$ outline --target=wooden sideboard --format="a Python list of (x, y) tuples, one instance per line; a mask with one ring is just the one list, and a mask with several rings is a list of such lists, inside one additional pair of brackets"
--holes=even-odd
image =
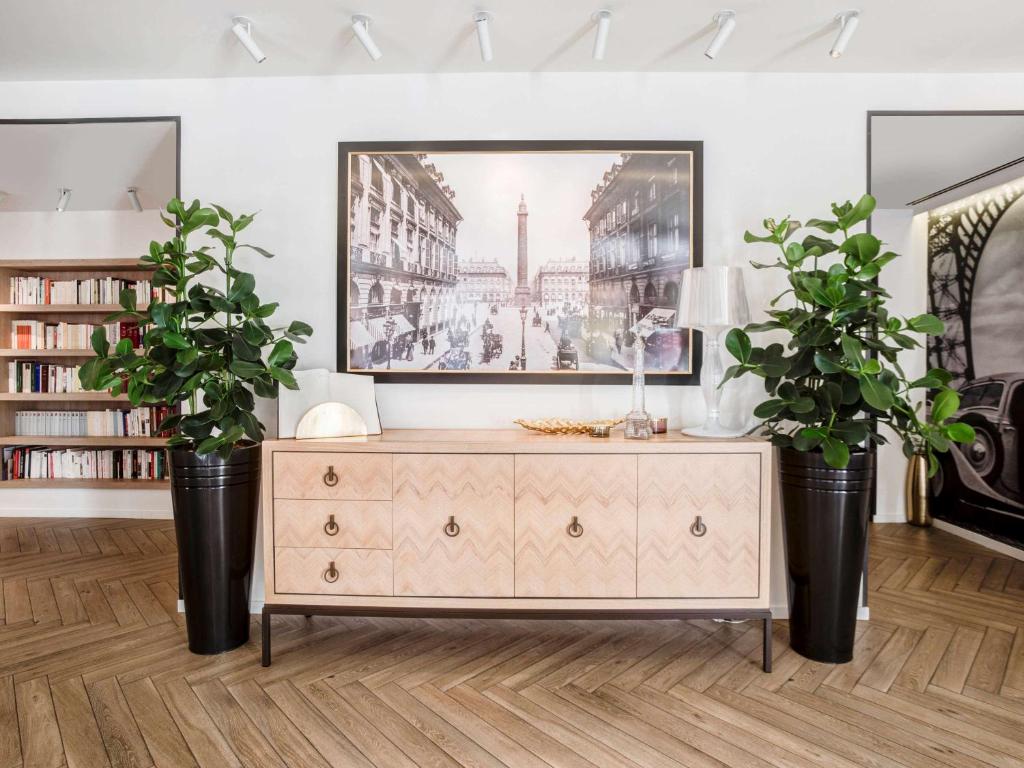
[(271, 659), (271, 615), (280, 613), (385, 616), (571, 618), (707, 618), (756, 619), (764, 621), (764, 669), (770, 669), (771, 614), (769, 608), (771, 448), (758, 439), (706, 440), (670, 434), (643, 441), (624, 440), (620, 431), (605, 439), (582, 436), (550, 436), (522, 431), (388, 430), (381, 436), (308, 441), (274, 440), (263, 443), (263, 510), (266, 601), (263, 611), (263, 664)]

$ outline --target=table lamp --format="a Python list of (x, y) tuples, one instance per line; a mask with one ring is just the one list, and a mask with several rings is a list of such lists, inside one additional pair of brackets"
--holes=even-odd
[(749, 309), (746, 297), (742, 269), (737, 267), (715, 266), (690, 268), (684, 272), (676, 323), (680, 327), (701, 330), (704, 337), (704, 350), (700, 381), (706, 405), (706, 419), (702, 426), (682, 429), (683, 434), (708, 437), (737, 437), (744, 431), (730, 430), (722, 425), (720, 419), (720, 385), (724, 372), (720, 351), (720, 336), (728, 329), (749, 323)]

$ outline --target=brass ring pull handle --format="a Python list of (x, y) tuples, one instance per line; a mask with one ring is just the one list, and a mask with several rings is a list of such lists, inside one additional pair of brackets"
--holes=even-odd
[(450, 537), (455, 537), (459, 535), (461, 528), (455, 521), (454, 516), (449, 516), (448, 521), (443, 528), (445, 534)]
[(338, 484), (339, 478), (335, 471), (333, 466), (328, 466), (327, 472), (323, 476), (323, 481), (326, 486), (333, 487)]
[(583, 535), (583, 527), (579, 522), (577, 516), (573, 516), (569, 524), (567, 525), (566, 530), (569, 536), (577, 538)]
[(335, 561), (331, 561), (329, 567), (324, 571), (323, 576), (324, 581), (328, 583), (333, 583), (337, 581), (340, 575), (340, 574), (335, 565)]
[(339, 530), (339, 527), (335, 520), (335, 514), (330, 514), (328, 519), (323, 528), (325, 533), (330, 536), (334, 536), (338, 534)]
[(707, 531), (707, 527), (704, 523), (701, 516), (697, 515), (690, 527), (690, 533), (696, 537), (703, 537)]

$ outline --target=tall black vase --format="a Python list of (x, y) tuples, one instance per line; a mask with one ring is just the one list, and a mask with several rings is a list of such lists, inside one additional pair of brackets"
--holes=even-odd
[(169, 449), (174, 516), (189, 649), (195, 654), (217, 654), (245, 644), (249, 636), (250, 614), (249, 602), (259, 498), (260, 445), (238, 445), (227, 460), (215, 454), (199, 455), (192, 449), (179, 448)]
[(870, 513), (870, 500), (875, 474), (875, 453), (853, 451), (847, 469), (833, 469), (826, 464), (822, 453), (781, 449), (780, 454), (780, 471), (790, 613), (790, 643), (792, 648), (809, 659), (830, 663), (845, 663), (852, 659), (861, 581)]

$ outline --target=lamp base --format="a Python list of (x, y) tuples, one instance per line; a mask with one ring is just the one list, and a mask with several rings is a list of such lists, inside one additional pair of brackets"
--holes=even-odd
[(681, 433), (689, 436), (700, 437), (735, 438), (741, 437), (746, 434), (746, 430), (731, 430), (718, 425), (710, 426), (706, 424), (693, 427), (688, 427), (681, 429)]

